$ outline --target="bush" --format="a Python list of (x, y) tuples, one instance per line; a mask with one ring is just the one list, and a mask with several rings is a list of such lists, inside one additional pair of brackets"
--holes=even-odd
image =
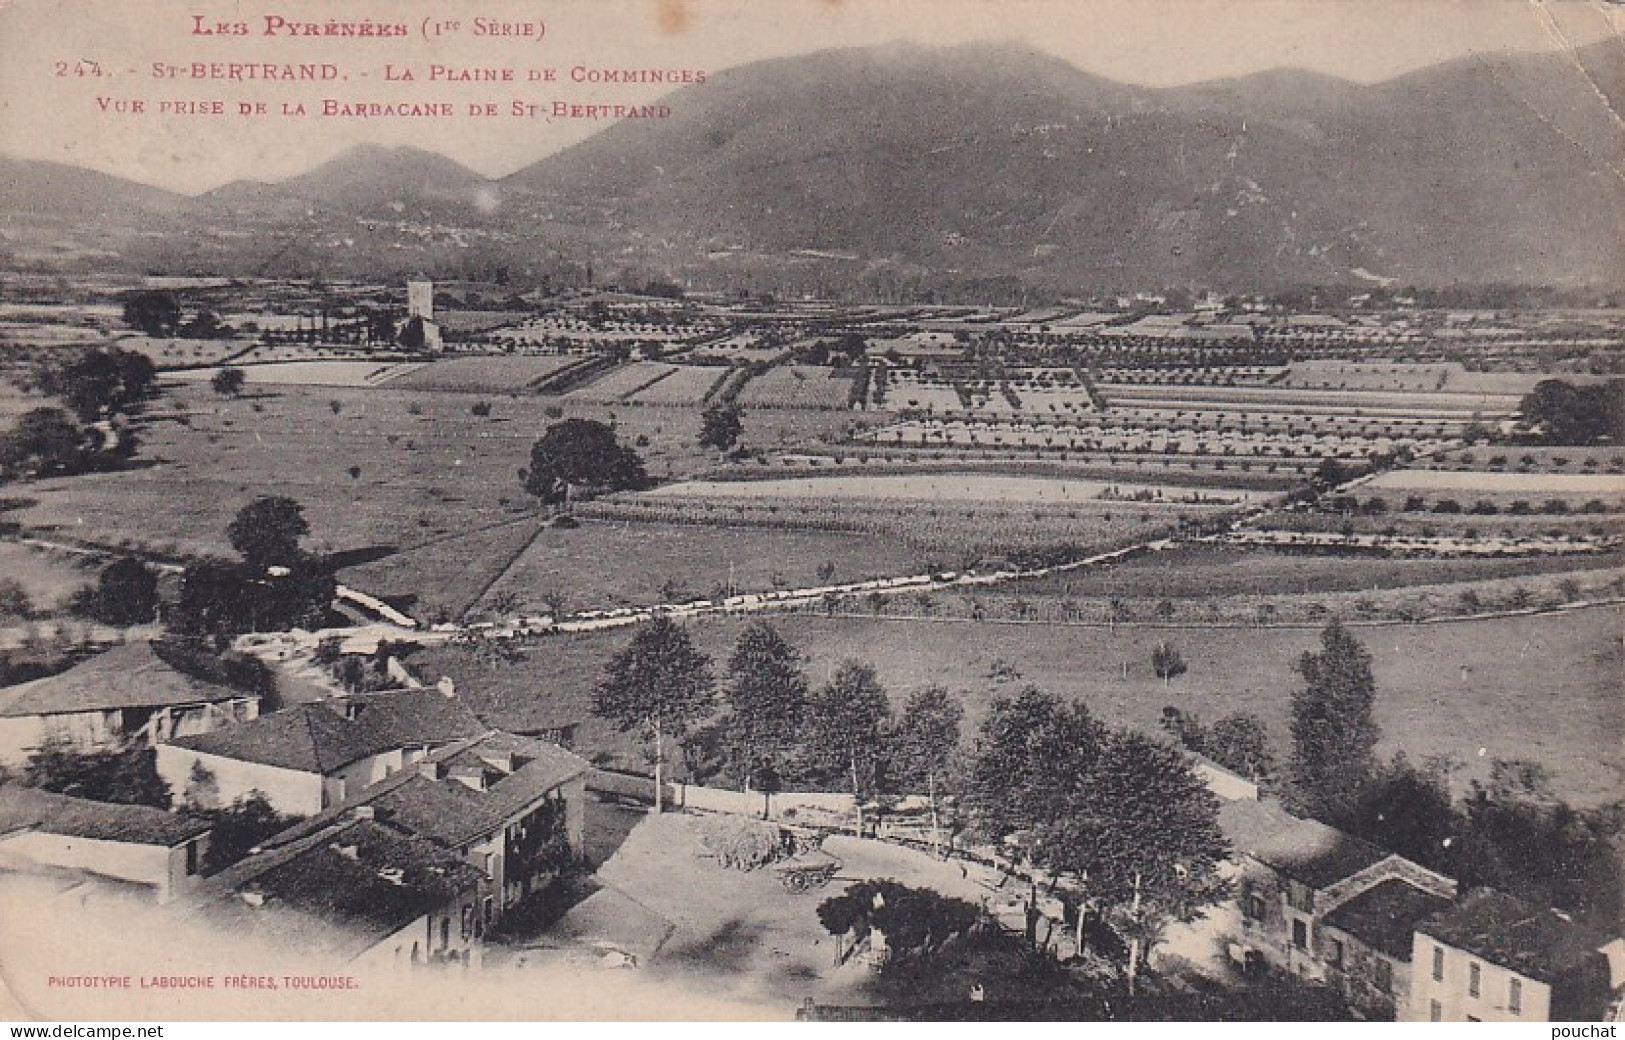
[(743, 871), (751, 871), (783, 859), (790, 854), (789, 846), (777, 825), (759, 820), (720, 815), (700, 819), (696, 825), (702, 855), (717, 859), (722, 866)]

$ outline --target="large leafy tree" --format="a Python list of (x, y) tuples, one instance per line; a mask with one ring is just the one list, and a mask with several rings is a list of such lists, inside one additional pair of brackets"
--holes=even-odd
[(1012, 841), (1032, 852), (1045, 833), (1076, 807), (1106, 732), (1081, 703), (1069, 703), (1030, 684), (1014, 697), (995, 697), (981, 723), (961, 797), (976, 832), (994, 843)]
[(904, 705), (890, 736), (889, 773), (899, 788), (916, 792), (923, 790), (929, 797), (934, 843), (940, 845), (940, 820), (938, 810), (938, 796), (943, 787), (960, 744), (964, 707), (941, 686), (929, 686), (910, 695)]
[(1256, 782), (1267, 780), (1274, 776), (1276, 769), (1274, 754), (1266, 726), (1257, 716), (1246, 713), (1234, 713), (1216, 721), (1205, 735), (1203, 752), (1220, 765)]
[(666, 741), (673, 740), (680, 744), (692, 726), (706, 717), (714, 708), (715, 686), (710, 661), (696, 649), (686, 631), (666, 617), (657, 617), (639, 629), (626, 646), (612, 658), (595, 693), (593, 713), (615, 722), (623, 731), (638, 730), (653, 746), (656, 813), (662, 811)]
[(1380, 769), (1358, 794), (1347, 827), (1352, 833), (1416, 862), (1454, 877), (1456, 873), (1455, 853), (1466, 823), (1453, 805), (1446, 777), (1439, 772), (1417, 768), (1400, 752), (1388, 764)]
[(711, 447), (724, 452), (730, 450), (738, 441), (743, 432), (742, 412), (738, 405), (731, 403), (723, 403), (706, 408), (701, 415), (701, 430), (698, 443), (703, 447)]
[(150, 806), (167, 809), (171, 803), (171, 790), (156, 770), (155, 753), (149, 748), (85, 751), (64, 740), (49, 739), (25, 761), (20, 781), (26, 785), (96, 801)]
[(75, 473), (83, 469), (95, 449), (94, 438), (65, 410), (50, 405), (32, 409), (19, 416), (11, 429), (0, 436), (0, 474), (9, 477), (33, 475), (42, 477)]
[(818, 689), (809, 702), (807, 738), (816, 762), (825, 778), (843, 780), (849, 787), (857, 804), (856, 829), (861, 835), (863, 824), (862, 802), (879, 792), (882, 781), (881, 769), (885, 747), (885, 735), (890, 719), (890, 703), (872, 665), (851, 660), (841, 663), (825, 686)]
[(115, 413), (130, 413), (157, 391), (156, 365), (145, 354), (113, 347), (87, 351), (77, 359), (59, 368), (47, 368), (41, 375), (42, 388), (61, 397), (83, 422), (94, 422)]
[(731, 710), (724, 730), (731, 769), (741, 780), (770, 794), (792, 766), (807, 708), (809, 687), (802, 670), (803, 655), (766, 622), (755, 622), (741, 633), (727, 664), (726, 696)]
[(182, 309), (179, 301), (172, 293), (161, 290), (138, 290), (125, 294), (122, 315), (125, 322), (149, 336), (156, 337), (166, 337), (173, 336), (182, 319)]
[(1292, 779), (1294, 795), (1314, 816), (1338, 824), (1348, 819), (1358, 794), (1372, 775), (1375, 767), (1374, 749), (1381, 734), (1374, 716), (1375, 688), (1369, 651), (1335, 618), (1321, 633), (1321, 652), (1304, 652), (1297, 667), (1305, 685), (1293, 693), (1291, 727), (1293, 742)]
[(121, 626), (142, 624), (153, 621), (159, 606), (158, 580), (153, 570), (141, 561), (132, 557), (120, 557), (102, 570), (95, 588), (86, 590), (74, 600), (75, 611), (107, 624)]
[[(1073, 803), (1048, 830), (1042, 856), (1050, 867), (1076, 874), (1085, 886), (1086, 900), (1107, 908), (1114, 928), (1127, 941), (1130, 953), (1128, 971), (1131, 986), (1143, 958), (1171, 921), (1189, 921), (1225, 896), (1227, 889), (1219, 870), (1230, 850), (1218, 824), (1218, 801), (1192, 770), (1184, 753), (1172, 746), (1137, 733), (1121, 731), (1106, 737), (1083, 785), (1073, 792)], [(1079, 935), (1083, 932), (1083, 911), (1079, 912)]]
[(273, 566), (293, 567), (303, 559), (298, 541), (310, 530), (301, 505), (292, 499), (280, 496), (261, 496), (240, 509), (227, 528), (228, 541), (250, 567), (261, 569)]
[(612, 491), (637, 489), (648, 484), (642, 461), (634, 450), (620, 444), (611, 428), (597, 421), (585, 419), (567, 419), (548, 428), (532, 447), (529, 467), (520, 474), (526, 490), (548, 504), (566, 503), (579, 487)]
[(1587, 445), (1625, 439), (1625, 380), (1612, 380), (1594, 385), (1578, 386), (1562, 380), (1548, 379), (1540, 381), (1521, 402), (1520, 411), (1525, 423), (1539, 430), (1541, 436), (1547, 443), (1563, 445)]

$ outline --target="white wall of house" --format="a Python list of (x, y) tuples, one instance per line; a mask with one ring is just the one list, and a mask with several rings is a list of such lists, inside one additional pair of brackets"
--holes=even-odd
[(218, 806), (226, 806), (255, 790), (260, 791), (277, 811), (285, 814), (312, 815), (322, 810), (324, 785), (321, 775), (212, 755), (173, 745), (161, 744), (156, 747), (156, 765), (159, 775), (169, 784), (175, 805), (184, 801), (193, 766), (199, 762), (215, 776)]
[[(1432, 1020), (1434, 1004), (1438, 1005), (1439, 1021), (1462, 1022), (1471, 1019), (1487, 1022), (1545, 1022), (1550, 1020), (1552, 992), (1549, 985), (1516, 973), (1436, 940), (1421, 931), (1413, 936), (1410, 998), (1407, 1007), (1401, 1009), (1400, 1020), (1426, 1022)], [(1443, 951), (1441, 978), (1435, 978), (1435, 951)], [(1518, 983), (1518, 1010), (1513, 1011), (1511, 996), (1514, 980)], [(1474, 964), (1478, 966), (1477, 996), (1472, 993), (1471, 977)]]
[(380, 754), (366, 757), (348, 765), (327, 779), (326, 787), (327, 797), (326, 807), (338, 804), (368, 786), (381, 780), (402, 768), (403, 756), (401, 750), (392, 750)]
[(38, 715), (0, 718), (0, 765), (20, 766), (51, 737), (63, 738), (86, 750), (109, 746), (119, 738), (118, 712), (86, 712), (44, 716)]
[[(196, 883), (198, 875), (195, 869), (190, 871), (186, 844), (174, 847), (67, 836), (27, 829), (0, 838), (0, 858), (33, 865), (83, 871), (153, 887), (159, 903), (167, 902)], [(207, 835), (192, 840), (195, 850), (192, 864), (199, 864), (207, 844)]]

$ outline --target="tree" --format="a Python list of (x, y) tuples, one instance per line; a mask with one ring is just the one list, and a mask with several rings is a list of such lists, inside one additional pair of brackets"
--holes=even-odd
[(807, 737), (814, 759), (826, 778), (842, 777), (849, 783), (856, 805), (856, 833), (862, 835), (864, 802), (880, 790), (884, 737), (890, 718), (890, 702), (871, 665), (851, 660), (841, 663), (827, 684), (820, 688), (809, 702)]
[(666, 617), (656, 617), (634, 635), (626, 647), (612, 658), (595, 693), (593, 712), (617, 723), (623, 731), (638, 729), (654, 746), (655, 813), (663, 810), (665, 743), (668, 738), (681, 743), (691, 726), (706, 717), (713, 707), (715, 692), (710, 662), (694, 646), (686, 631)]
[(741, 633), (728, 662), (726, 692), (731, 712), (725, 726), (728, 756), (737, 775), (748, 787), (753, 784), (768, 798), (784, 775), (797, 746), (810, 692), (802, 670), (803, 655), (766, 622), (755, 622)]
[(308, 629), (322, 628), (336, 591), (336, 582), (331, 567), (319, 561), (299, 560), (283, 574), (269, 574), (265, 567), (205, 560), (189, 564), (183, 571), (179, 596), (170, 620), (175, 630), (193, 635), (227, 637), (251, 631), (279, 631), (297, 627)]
[(227, 528), (228, 540), (250, 566), (262, 570), (271, 566), (291, 567), (302, 560), (299, 539), (310, 531), (303, 514), (302, 506), (290, 498), (278, 496), (260, 496), (240, 510)]
[(85, 589), (74, 601), (75, 612), (110, 625), (125, 626), (144, 624), (154, 620), (159, 606), (158, 578), (146, 564), (132, 557), (121, 557), (104, 568), (94, 589)]
[(1158, 643), (1153, 650), (1151, 658), (1155, 674), (1165, 682), (1165, 686), (1170, 685), (1172, 679), (1187, 672), (1187, 665), (1176, 647), (1165, 641)]
[(209, 814), (213, 822), (210, 845), (204, 857), (204, 871), (210, 874), (216, 873), (246, 857), (261, 842), (298, 822), (302, 817), (279, 814), (260, 790), (254, 790), (235, 800), (230, 807)]
[(1547, 379), (1539, 382), (1521, 402), (1520, 411), (1524, 424), (1536, 430), (1545, 443), (1560, 445), (1587, 445), (1625, 440), (1625, 381), (1616, 379), (1589, 386), (1576, 386), (1563, 380)]
[(731, 450), (743, 433), (742, 411), (737, 404), (729, 402), (712, 405), (702, 412), (699, 444), (703, 447), (711, 447), (723, 452)]
[(1293, 742), (1292, 780), (1294, 794), (1313, 815), (1335, 824), (1349, 818), (1354, 799), (1375, 770), (1374, 750), (1381, 733), (1374, 717), (1375, 688), (1369, 651), (1334, 618), (1321, 633), (1322, 652), (1304, 652), (1297, 667), (1305, 686), (1293, 692), (1291, 727)]
[(1465, 822), (1455, 809), (1445, 776), (1417, 769), (1401, 751), (1372, 777), (1358, 794), (1347, 828), (1351, 833), (1427, 867), (1455, 877), (1456, 857), (1452, 850), (1464, 830)]
[(154, 337), (173, 336), (181, 321), (181, 305), (173, 293), (157, 288), (126, 293), (124, 297), (124, 323)]
[(76, 360), (59, 368), (47, 367), (41, 375), (42, 388), (61, 397), (82, 422), (94, 422), (113, 414), (133, 411), (157, 390), (156, 365), (144, 354), (113, 347), (87, 351)]
[(1255, 782), (1267, 780), (1274, 775), (1276, 767), (1273, 753), (1265, 724), (1255, 716), (1247, 713), (1235, 713), (1217, 720), (1205, 736), (1203, 752), (1218, 764)]
[[(932, 960), (948, 940), (968, 932), (981, 917), (981, 909), (970, 902), (942, 895), (928, 888), (911, 888), (889, 879), (858, 882), (849, 886), (845, 893), (827, 898), (815, 910), (822, 926), (838, 939), (850, 933), (856, 939), (872, 931), (884, 935), (890, 956), (882, 966), (882, 971), (894, 971), (918, 962)], [(837, 964), (842, 952), (837, 945)]]
[(189, 772), (188, 778), (183, 794), (182, 803), (186, 810), (192, 812), (203, 812), (218, 809), (219, 791), (218, 779), (214, 771), (205, 766), (201, 759), (195, 759)]
[(1031, 853), (1046, 831), (1068, 814), (1077, 803), (1104, 736), (1104, 729), (1080, 702), (1067, 702), (1030, 684), (1014, 697), (995, 697), (981, 723), (961, 797), (975, 832), (994, 844), (1015, 844)]
[(635, 451), (618, 443), (613, 429), (592, 419), (567, 419), (548, 428), (532, 447), (529, 467), (521, 476), (526, 491), (549, 504), (567, 503), (577, 487), (613, 491), (638, 489), (646, 485), (648, 479), (641, 460)]
[(157, 774), (154, 751), (149, 748), (85, 751), (63, 738), (49, 737), (25, 762), (21, 779), (25, 785), (96, 801), (149, 806), (166, 809), (172, 804), (169, 785)]
[(246, 376), (242, 369), (233, 367), (223, 367), (216, 372), (210, 381), (212, 389), (221, 396), (234, 397), (241, 393), (246, 383)]
[(83, 469), (94, 448), (91, 436), (67, 411), (56, 407), (46, 406), (29, 410), (18, 417), (12, 429), (0, 437), (0, 472), (9, 477), (28, 475), (43, 477), (76, 473)]
[(940, 824), (937, 795), (960, 743), (960, 728), (964, 713), (962, 705), (941, 686), (929, 686), (910, 695), (889, 738), (890, 750), (889, 774), (900, 787), (916, 791), (924, 788), (929, 798), (934, 846), (940, 847)]
[[(1053, 868), (1075, 873), (1083, 880), (1089, 900), (1108, 907), (1112, 926), (1129, 944), (1128, 977), (1131, 989), (1144, 958), (1171, 921), (1190, 921), (1228, 894), (1220, 869), (1229, 854), (1229, 846), (1218, 825), (1218, 800), (1192, 770), (1183, 753), (1169, 745), (1134, 732), (1122, 731), (1107, 736), (1083, 786), (1072, 793), (1071, 804), (1056, 822), (1046, 840), (1045, 859)], [(1081, 939), (1083, 913), (1080, 908), (1079, 931)]]

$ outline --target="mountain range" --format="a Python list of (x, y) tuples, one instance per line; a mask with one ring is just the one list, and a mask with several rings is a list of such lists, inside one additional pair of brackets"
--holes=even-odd
[(1117, 84), (1016, 44), (982, 44), (942, 50), (903, 45), (819, 52), (738, 67), (669, 95), (670, 118), (625, 121), (499, 180), (486, 179), (448, 158), (415, 148), (359, 147), (312, 171), (275, 183), (237, 182), (193, 198), (54, 164), (0, 159), (0, 212), (14, 258), (80, 234), (131, 267), (187, 273), (390, 277), (419, 268), (439, 277), (508, 275), (534, 279), (592, 264), (603, 277), (666, 278), (717, 286), (833, 291), (1016, 285), (1055, 291), (1102, 291), (1178, 285), (1241, 289), (1383, 280), (1416, 285), (1489, 284), (1620, 287), (1625, 276), (1625, 54), (1617, 38), (1574, 52), (1469, 57), (1368, 86), (1291, 69), (1166, 89)]

